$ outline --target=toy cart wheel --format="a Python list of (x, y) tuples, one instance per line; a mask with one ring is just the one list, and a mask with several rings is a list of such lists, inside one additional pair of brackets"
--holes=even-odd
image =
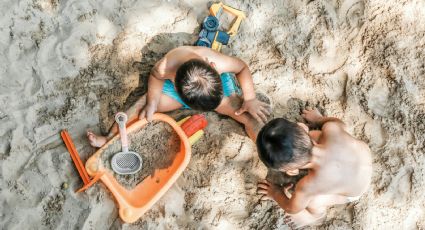
[(207, 30), (208, 31), (214, 32), (218, 29), (219, 25), (219, 21), (216, 17), (212, 16), (207, 16), (209, 17), (206, 17), (203, 23), (203, 28)]
[(198, 46), (208, 47), (211, 48), (211, 43), (208, 39), (204, 38), (199, 38), (199, 39), (196, 43), (195, 45)]

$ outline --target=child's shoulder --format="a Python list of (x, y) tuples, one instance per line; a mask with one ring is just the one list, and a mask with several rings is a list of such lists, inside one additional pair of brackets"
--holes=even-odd
[(213, 53), (217, 53), (220, 54), (220, 53), (212, 49), (207, 47), (197, 46), (179, 46), (169, 51), (167, 54), (180, 53), (192, 53), (203, 56), (201, 55), (205, 54), (206, 55)]
[(180, 46), (175, 48), (174, 48), (167, 53), (171, 53), (176, 52), (187, 51), (191, 51), (198, 50), (203, 47), (191, 46)]
[(151, 72), (155, 72), (159, 79), (160, 78), (164, 78), (169, 77), (175, 75), (175, 73), (177, 69), (181, 64), (194, 57), (194, 52), (195, 54), (196, 47), (192, 46), (180, 46), (171, 50), (164, 56), (159, 60), (156, 62)]
[(162, 61), (170, 60), (175, 59), (183, 59), (188, 56), (193, 56), (190, 54), (197, 53), (198, 53), (198, 47), (190, 46), (180, 46), (175, 48), (174, 48), (167, 53), (161, 60)]
[(341, 124), (340, 124), (337, 122), (329, 121), (331, 122), (326, 122), (322, 127), (322, 131), (339, 131), (341, 128)]

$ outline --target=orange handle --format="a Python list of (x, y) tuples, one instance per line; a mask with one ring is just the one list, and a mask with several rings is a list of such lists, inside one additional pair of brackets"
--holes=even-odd
[(93, 178), (89, 183), (84, 185), (83, 187), (76, 191), (77, 193), (85, 191), (87, 189), (97, 182), (104, 174), (105, 173), (99, 173), (94, 176), (96, 177), (93, 177)]
[(197, 114), (190, 117), (190, 118), (181, 125), (181, 127), (187, 136), (189, 137), (191, 136), (198, 131), (203, 129), (206, 127), (208, 123), (204, 115), (200, 114)]
[(61, 136), (65, 144), (78, 171), (85, 185), (89, 184), (90, 183), (90, 179), (81, 160), (75, 147), (73, 143), (71, 138), (68, 133), (67, 130), (62, 130), (61, 132)]

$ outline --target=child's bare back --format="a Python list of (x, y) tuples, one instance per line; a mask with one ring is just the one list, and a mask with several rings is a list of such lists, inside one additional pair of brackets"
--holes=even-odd
[[(245, 126), (246, 131), (249, 137), (255, 140), (255, 129), (259, 123), (266, 122), (271, 111), (269, 106), (256, 98), (252, 76), (247, 64), (238, 58), (225, 55), (205, 47), (182, 46), (172, 50), (156, 63), (151, 71), (148, 82), (148, 92), (143, 96), (126, 112), (130, 121), (146, 118), (150, 122), (155, 112), (167, 112), (179, 109), (194, 109), (204, 111), (215, 111), (221, 114), (229, 116)], [(91, 132), (86, 133), (92, 146), (99, 147), (117, 132), (115, 124), (108, 136), (98, 136)], [(235, 100), (241, 101), (240, 106), (235, 108)]]
[[(297, 183), (293, 192), (289, 192), (292, 185), (287, 186), (283, 189), (266, 181), (259, 183), (258, 188), (259, 193), (265, 195), (263, 199), (273, 199), (287, 212), (286, 221), (292, 224), (296, 227), (301, 227), (315, 223), (325, 215), (327, 207), (337, 204), (341, 204), (357, 200), (368, 188), (371, 181), (372, 168), (371, 155), (369, 148), (365, 143), (354, 138), (345, 131), (344, 123), (338, 119), (324, 117), (316, 110), (305, 110), (302, 115), (310, 125), (321, 127), (321, 131), (314, 130), (307, 133), (309, 137), (297, 136), (299, 138), (310, 138), (312, 144), (310, 149), (310, 153), (305, 156), (300, 152), (296, 153), (295, 159), (300, 159), (297, 164), (295, 160), (280, 168), (281, 171), (285, 171), (289, 175), (293, 175), (297, 174), (299, 169), (308, 169), (308, 174)], [(267, 135), (267, 124), (265, 127), (266, 131), (260, 131), (258, 142), (267, 142), (267, 140), (259, 140)], [(301, 128), (308, 132), (307, 126), (303, 124), (296, 124)], [(301, 141), (297, 147), (304, 147), (309, 143)], [(259, 147), (261, 159), (261, 147)], [(298, 129), (294, 125), (293, 128)]]

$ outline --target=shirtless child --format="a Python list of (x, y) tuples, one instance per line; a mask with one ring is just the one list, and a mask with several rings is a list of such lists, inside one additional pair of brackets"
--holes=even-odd
[[(256, 99), (252, 77), (248, 66), (240, 59), (222, 54), (206, 47), (184, 46), (173, 49), (169, 52), (160, 60), (156, 63), (151, 71), (148, 82), (148, 94), (143, 96), (126, 112), (129, 118), (129, 123), (138, 119), (142, 119), (146, 117), (148, 121), (152, 121), (152, 117), (155, 112), (166, 112), (176, 110), (181, 108), (188, 109), (195, 109), (203, 111), (215, 111), (221, 114), (229, 116), (243, 124), (248, 135), (251, 139), (255, 140), (255, 130), (259, 123), (266, 122), (267, 117), (270, 113), (270, 108), (267, 104)], [(86, 132), (91, 145), (95, 147), (100, 147), (118, 131), (115, 123), (108, 136), (98, 136), (90, 132)], [(241, 102), (238, 93), (239, 89), (238, 85), (239, 83), (243, 96), (243, 102)], [(235, 73), (237, 81), (232, 77), (229, 73)]]
[(266, 180), (258, 184), (258, 193), (262, 195), (261, 200), (273, 199), (286, 212), (285, 221), (296, 228), (314, 224), (325, 216), (327, 207), (336, 204), (342, 204), (356, 200), (367, 190), (371, 181), (372, 169), (371, 154), (367, 145), (363, 142), (356, 139), (346, 132), (344, 123), (339, 119), (331, 117), (324, 117), (316, 110), (304, 110), (302, 115), (309, 125), (319, 127), (321, 131), (314, 130), (310, 131), (306, 125), (301, 123), (293, 123), (281, 118), (272, 120), (262, 128), (257, 137), (257, 145), (260, 159), (266, 166), (286, 173), (291, 176), (297, 175), (300, 169), (308, 169), (308, 174), (297, 183), (292, 194), (290, 190), (294, 185), (288, 185), (283, 188), (273, 184)]

